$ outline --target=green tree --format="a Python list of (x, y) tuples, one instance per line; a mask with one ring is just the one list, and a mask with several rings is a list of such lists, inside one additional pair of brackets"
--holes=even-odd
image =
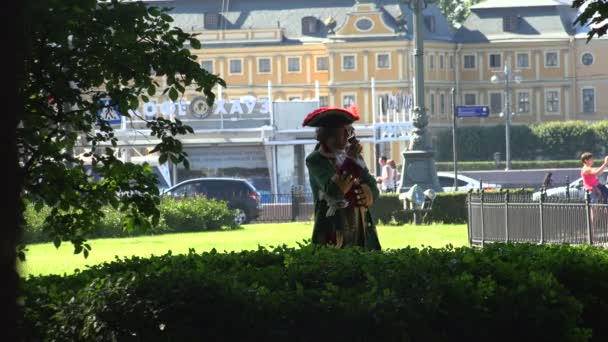
[[(202, 45), (196, 37), (170, 25), (173, 19), (167, 13), (170, 9), (147, 6), (141, 2), (81, 0), (50, 0), (42, 2), (28, 2), (23, 19), (26, 23), (23, 82), (17, 88), (24, 105), (24, 112), (18, 123), (16, 137), (24, 198), (40, 207), (47, 205), (53, 208), (44, 228), (58, 247), (62, 241), (70, 241), (74, 246), (74, 252), (88, 255), (91, 246), (85, 243), (88, 233), (103, 214), (101, 209), (108, 204), (126, 213), (125, 229), (146, 228), (159, 221), (157, 178), (147, 166), (124, 163), (114, 156), (118, 140), (108, 122), (99, 119), (98, 112), (105, 107), (116, 106), (124, 116), (134, 117), (140, 100), (147, 101), (147, 96), (166, 94), (174, 101), (188, 89), (203, 93), (211, 105), (214, 99), (212, 88), (217, 85), (225, 86), (224, 81), (201, 68), (188, 47), (198, 49)], [(187, 157), (177, 136), (194, 131), (179, 121), (157, 118), (146, 121), (152, 136), (161, 142), (153, 148), (160, 153), (159, 162), (169, 161), (188, 167)], [(101, 179), (96, 181), (87, 175), (83, 160), (75, 157), (72, 151), (79, 146), (86, 146), (86, 156)], [(155, 77), (166, 77), (166, 88), (160, 89)], [(105, 105), (102, 99), (111, 99)]]
[(440, 9), (449, 22), (455, 27), (459, 27), (466, 19), (470, 13), (470, 7), (484, 0), (438, 0), (437, 4)]
[(589, 29), (587, 37), (587, 42), (591, 40), (595, 36), (600, 37), (606, 34), (608, 27), (608, 1), (604, 0), (574, 0), (572, 4), (572, 8), (577, 8), (581, 10), (578, 16), (574, 22), (574, 25), (589, 26)]

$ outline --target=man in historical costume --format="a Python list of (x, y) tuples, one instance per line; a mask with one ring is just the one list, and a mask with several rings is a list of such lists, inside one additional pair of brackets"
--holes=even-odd
[(303, 126), (315, 127), (318, 143), (313, 152), (307, 156), (306, 161), (314, 200), (315, 214), (312, 242), (316, 244), (332, 245), (339, 248), (349, 246), (359, 246), (367, 250), (380, 250), (381, 248), (374, 222), (368, 209), (379, 196), (375, 178), (370, 173), (361, 156), (362, 147), (355, 137), (352, 123), (359, 119), (356, 106), (345, 108), (321, 108), (309, 113), (303, 122)]

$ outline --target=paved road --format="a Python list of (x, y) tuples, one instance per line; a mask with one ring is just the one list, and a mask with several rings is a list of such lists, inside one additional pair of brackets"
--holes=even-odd
[(541, 185), (547, 172), (551, 172), (554, 186), (561, 186), (580, 178), (580, 168), (568, 168), (566, 169), (544, 169), (522, 170), (511, 170), (507, 171), (503, 170), (479, 171), (459, 171), (459, 173), (475, 179), (481, 180), (484, 182), (495, 183), (503, 185), (503, 187), (520, 187), (524, 185), (537, 188)]

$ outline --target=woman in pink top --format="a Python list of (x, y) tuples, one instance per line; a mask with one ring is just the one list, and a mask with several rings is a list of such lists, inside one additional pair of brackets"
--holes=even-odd
[(583, 180), (584, 189), (591, 191), (591, 203), (608, 203), (608, 188), (599, 181), (598, 177), (608, 166), (608, 156), (604, 158), (604, 163), (598, 168), (593, 168), (593, 154), (586, 152), (581, 155), (581, 160), (584, 165), (581, 171), (581, 176)]

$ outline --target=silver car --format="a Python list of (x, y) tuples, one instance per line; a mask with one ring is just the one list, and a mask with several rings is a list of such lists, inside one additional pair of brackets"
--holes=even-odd
[[(550, 197), (564, 199), (568, 198), (575, 200), (585, 200), (585, 191), (583, 187), (583, 183), (582, 178), (578, 178), (578, 179), (572, 182), (567, 186), (563, 186), (547, 189), (546, 192), (547, 197)], [(602, 184), (607, 184), (608, 180), (608, 171), (604, 171), (598, 178)], [(540, 199), (541, 192), (538, 191), (532, 194), (532, 199), (536, 201)]]

